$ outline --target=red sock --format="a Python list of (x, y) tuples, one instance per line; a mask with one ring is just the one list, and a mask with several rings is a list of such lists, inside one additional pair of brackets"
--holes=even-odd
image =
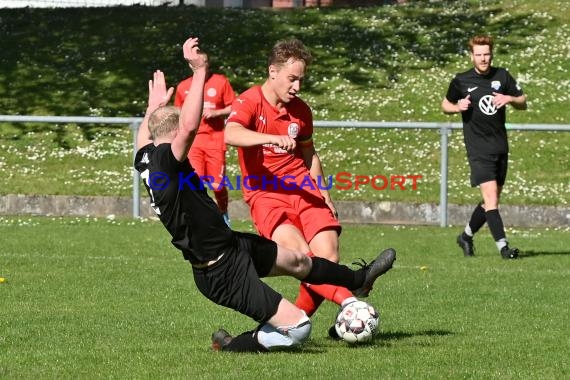
[(316, 285), (308, 284), (311, 291), (322, 297), (339, 305), (346, 299), (350, 297), (354, 297), (351, 291), (346, 288), (340, 286), (334, 285), (330, 285), (326, 284)]
[[(324, 284), (316, 285), (304, 283), (301, 283), (299, 294), (296, 301), (296, 306), (305, 311), (309, 317), (316, 311), (325, 298), (326, 299), (340, 305), (346, 299), (353, 296), (352, 292), (346, 288), (335, 285)], [(306, 253), (310, 257), (315, 256), (312, 252)]]
[(295, 302), (296, 306), (303, 310), (309, 317), (313, 315), (320, 305), (324, 300), (324, 298), (313, 291), (309, 287), (307, 283), (301, 283), (298, 296)]

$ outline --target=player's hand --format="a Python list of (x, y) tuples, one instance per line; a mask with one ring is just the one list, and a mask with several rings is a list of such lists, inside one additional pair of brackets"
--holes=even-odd
[(173, 93), (174, 89), (172, 86), (167, 91), (164, 74), (161, 70), (154, 71), (153, 79), (149, 81), (148, 108), (153, 111), (158, 108), (166, 105), (169, 101)]
[(470, 95), (468, 95), (464, 98), (459, 100), (457, 103), (460, 112), (464, 112), (465, 111), (469, 108), (471, 104)]
[(205, 119), (209, 119), (216, 118), (218, 115), (216, 110), (204, 108), (203, 110), (202, 117)]
[(338, 213), (332, 201), (332, 200), (329, 199), (328, 202), (326, 199), (325, 201), (327, 205), (331, 211), (334, 217), (338, 220)]
[(511, 96), (499, 93), (493, 92), (493, 96), (494, 96), (492, 101), (494, 105), (498, 108), (500, 108), (507, 105), (508, 104), (512, 101), (512, 97)]
[(296, 140), (293, 138), (287, 135), (271, 135), (272, 140), (270, 143), (277, 146), (282, 149), (288, 151), (286, 152), (292, 153), (296, 147)]
[(189, 37), (184, 43), (183, 46), (183, 54), (184, 58), (188, 63), (193, 72), (204, 69), (208, 69), (208, 59), (207, 55), (200, 50), (198, 42), (198, 38)]

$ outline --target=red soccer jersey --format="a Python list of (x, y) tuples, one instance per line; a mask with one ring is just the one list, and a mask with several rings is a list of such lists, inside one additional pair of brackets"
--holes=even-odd
[[(228, 79), (224, 75), (218, 74), (213, 74), (205, 81), (204, 92), (204, 109), (222, 109), (232, 104), (235, 98), (235, 94)], [(202, 119), (193, 146), (198, 146), (206, 148), (225, 148), (223, 133), (224, 125), (224, 119), (219, 117), (208, 119)], [(174, 105), (181, 108), (192, 82), (192, 77), (188, 77), (177, 85)]]
[(265, 187), (260, 179), (268, 180), (272, 175), (276, 177), (310, 175), (303, 159), (299, 142), (310, 140), (313, 132), (312, 112), (307, 104), (299, 98), (292, 99), (290, 103), (284, 105), (280, 110), (268, 103), (263, 94), (260, 86), (254, 86), (238, 97), (232, 104), (232, 111), (227, 122), (236, 122), (251, 130), (262, 133), (278, 135), (288, 135), (296, 139), (298, 145), (293, 155), (275, 145), (267, 144), (262, 146), (244, 147), (237, 148), (241, 170), (244, 180), (248, 177), (251, 190), (244, 186), (243, 188), (245, 201), (249, 201), (254, 193)]

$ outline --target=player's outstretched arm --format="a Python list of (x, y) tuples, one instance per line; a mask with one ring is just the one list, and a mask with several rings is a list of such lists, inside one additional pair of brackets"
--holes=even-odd
[(262, 133), (250, 130), (238, 123), (234, 122), (228, 122), (225, 128), (224, 136), (225, 138), (225, 142), (230, 145), (240, 147), (249, 147), (267, 144), (271, 144), (276, 146), (289, 152), (292, 152), (297, 146), (295, 139), (287, 135), (277, 135)]
[(208, 59), (207, 55), (201, 52), (198, 45), (198, 38), (191, 37), (183, 44), (183, 53), (185, 58), (193, 72), (193, 78), (192, 83), (181, 110), (179, 124), (179, 130), (171, 145), (172, 152), (178, 161), (185, 161), (201, 120), (203, 104), (203, 91), (208, 68)]
[(165, 77), (163, 71), (158, 70), (153, 73), (153, 79), (148, 81), (148, 86), (149, 92), (148, 96), (147, 109), (143, 120), (137, 134), (137, 150), (147, 145), (152, 142), (148, 126), (148, 121), (151, 114), (158, 108), (167, 104), (169, 101), (174, 89), (172, 88), (166, 89)]

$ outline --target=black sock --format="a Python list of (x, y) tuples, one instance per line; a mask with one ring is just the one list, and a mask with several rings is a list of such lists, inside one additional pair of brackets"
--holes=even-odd
[(493, 237), (496, 242), (506, 238), (503, 222), (498, 209), (494, 209), (486, 212), (487, 222)]
[(223, 347), (223, 351), (236, 352), (267, 352), (268, 350), (257, 341), (256, 335), (254, 331), (249, 331), (241, 334), (233, 338), (227, 345)]
[(312, 256), (312, 268), (309, 274), (301, 281), (313, 284), (328, 284), (341, 286), (353, 290), (359, 288), (364, 283), (364, 271), (360, 270), (355, 271), (344, 265), (341, 265), (320, 257)]
[(469, 226), (471, 229), (473, 235), (484, 225), (487, 220), (485, 210), (482, 206), (482, 203), (479, 203), (473, 212), (471, 218), (469, 222)]

